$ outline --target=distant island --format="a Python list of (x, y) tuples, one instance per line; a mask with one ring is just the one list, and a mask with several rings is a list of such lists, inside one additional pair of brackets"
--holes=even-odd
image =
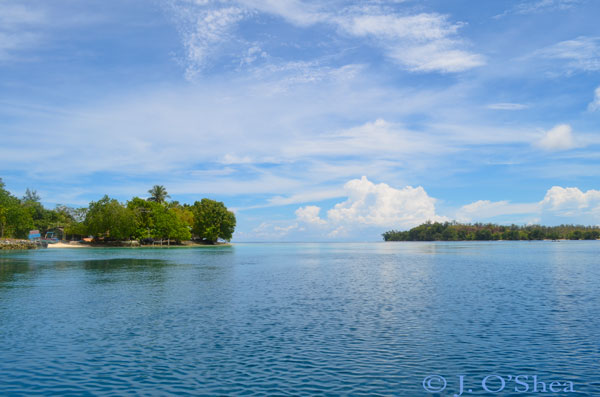
[(438, 223), (427, 222), (407, 231), (390, 230), (382, 234), (384, 241), (478, 241), (501, 240), (557, 240), (561, 239), (576, 240), (597, 240), (600, 236), (600, 227), (596, 226), (567, 225), (553, 226), (530, 225), (526, 226), (511, 225), (507, 226), (489, 223), (485, 224), (481, 223), (466, 224), (454, 222)]
[(5, 245), (10, 245), (6, 239), (40, 239), (51, 243), (60, 240), (73, 240), (102, 245), (122, 245), (126, 242), (131, 246), (134, 241), (136, 245), (153, 244), (158, 241), (170, 245), (192, 240), (200, 243), (215, 244), (220, 240), (227, 241), (231, 240), (236, 224), (235, 215), (221, 202), (205, 198), (191, 204), (181, 204), (176, 201), (166, 201), (170, 198), (164, 186), (156, 185), (147, 192), (151, 195), (147, 199), (135, 197), (123, 203), (106, 195), (97, 201), (92, 201), (87, 207), (75, 208), (57, 204), (56, 209), (47, 209), (41, 204), (39, 196), (35, 190), (27, 189), (24, 197), (18, 198), (5, 189), (5, 185), (0, 177), (0, 237), (6, 240)]

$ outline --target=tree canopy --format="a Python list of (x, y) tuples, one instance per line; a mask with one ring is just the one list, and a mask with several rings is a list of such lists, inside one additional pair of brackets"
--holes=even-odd
[(91, 202), (84, 223), (89, 234), (100, 237), (116, 240), (130, 239), (133, 234), (135, 225), (134, 220), (135, 220), (133, 212), (124, 206), (115, 199), (110, 199), (106, 194), (103, 198), (96, 202)]
[(211, 243), (217, 242), (219, 238), (227, 241), (231, 240), (236, 224), (236, 219), (234, 213), (228, 210), (223, 203), (204, 198), (200, 202), (196, 201), (192, 207), (192, 211), (194, 216), (194, 224), (193, 231), (198, 237)]
[(594, 240), (600, 238), (600, 227), (573, 225), (548, 226), (534, 225), (521, 226), (513, 225), (507, 226), (488, 223), (462, 224), (454, 222), (436, 223), (427, 222), (407, 231), (390, 230), (382, 234), (385, 241), (443, 241), (484, 240), (524, 240), (563, 239), (580, 240), (578, 239)]
[(218, 239), (231, 240), (235, 227), (235, 216), (222, 203), (207, 199), (202, 199), (191, 206), (174, 201), (170, 202), (165, 201), (169, 196), (164, 186), (156, 185), (148, 191), (153, 195), (147, 200), (137, 197), (123, 203), (106, 195), (97, 201), (92, 201), (88, 207), (74, 208), (58, 204), (54, 210), (46, 209), (40, 202), (41, 198), (35, 190), (27, 189), (23, 198), (19, 199), (6, 190), (3, 182), (0, 177), (0, 237), (26, 238), (30, 229), (38, 229), (43, 236), (48, 230), (62, 230), (66, 236), (77, 237), (92, 236), (97, 240), (109, 241), (136, 240), (154, 240), (183, 241), (192, 239), (194, 233), (196, 238), (214, 244)]

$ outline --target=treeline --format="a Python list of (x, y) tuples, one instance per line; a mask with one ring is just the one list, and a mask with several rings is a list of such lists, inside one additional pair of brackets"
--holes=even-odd
[(232, 237), (236, 224), (235, 215), (225, 207), (223, 203), (205, 198), (190, 205), (166, 200), (170, 197), (164, 187), (157, 185), (149, 190), (150, 197), (146, 199), (135, 197), (124, 203), (106, 196), (97, 201), (90, 203), (88, 207), (76, 208), (60, 205), (53, 209), (47, 209), (41, 204), (39, 195), (34, 191), (27, 189), (24, 197), (18, 198), (6, 190), (0, 177), (0, 237), (27, 238), (30, 230), (39, 230), (43, 237), (49, 230), (59, 233), (63, 239), (79, 239), (90, 235), (97, 241), (106, 241), (138, 240), (142, 242), (149, 242), (157, 239), (164, 240), (185, 241), (193, 238), (214, 244), (220, 239), (229, 241)]
[(506, 226), (487, 223), (462, 224), (455, 222), (436, 223), (428, 222), (406, 231), (391, 230), (382, 234), (385, 241), (438, 241), (497, 240), (542, 240), (546, 239), (595, 240), (600, 237), (600, 227), (575, 225), (545, 226), (536, 225), (522, 226), (514, 225)]

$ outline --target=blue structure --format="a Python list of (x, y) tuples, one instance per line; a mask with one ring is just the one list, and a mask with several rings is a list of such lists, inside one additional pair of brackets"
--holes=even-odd
[(41, 235), (39, 230), (31, 230), (29, 233), (29, 237), (28, 235), (29, 240), (36, 240), (41, 238)]

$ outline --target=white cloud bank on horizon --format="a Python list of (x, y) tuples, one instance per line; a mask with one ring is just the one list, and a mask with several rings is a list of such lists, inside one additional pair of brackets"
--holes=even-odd
[(585, 192), (575, 187), (566, 187), (554, 186), (547, 190), (543, 199), (539, 202), (527, 203), (511, 203), (507, 201), (498, 201), (480, 200), (462, 207), (457, 211), (454, 218), (459, 221), (464, 222), (482, 221), (509, 215), (528, 215), (530, 220), (535, 218), (538, 222), (543, 219), (550, 220), (550, 223), (590, 223), (600, 224), (600, 191), (592, 189)]
[(383, 183), (374, 183), (364, 177), (348, 181), (344, 186), (346, 200), (336, 204), (326, 212), (325, 218), (320, 216), (322, 208), (315, 205), (301, 206), (295, 212), (296, 218), (288, 221), (263, 222), (250, 233), (244, 233), (244, 237), (278, 240), (289, 238), (297, 238), (301, 240), (305, 237), (323, 239), (345, 239), (360, 238), (367, 231), (377, 233), (392, 229), (406, 230), (428, 221), (439, 222), (454, 220), (461, 222), (486, 222), (511, 223), (528, 224), (546, 221), (550, 224), (571, 223), (600, 224), (600, 191), (592, 189), (584, 192), (578, 188), (554, 186), (547, 190), (543, 199), (537, 202), (525, 203), (513, 203), (506, 201), (479, 200), (461, 207), (451, 216), (438, 215), (435, 207), (436, 199), (428, 195), (422, 187), (411, 187), (395, 188)]
[(298, 208), (295, 213), (296, 219), (287, 225), (264, 222), (252, 231), (259, 237), (282, 237), (294, 231), (302, 232), (307, 231), (320, 233), (323, 237), (334, 238), (342, 238), (351, 236), (358, 231), (367, 228), (410, 228), (427, 221), (446, 221), (450, 219), (436, 214), (435, 201), (421, 186), (416, 187), (408, 186), (398, 189), (383, 183), (373, 183), (364, 176), (360, 179), (354, 179), (347, 182), (343, 188), (346, 200), (336, 204), (329, 210), (324, 218), (320, 217), (321, 207), (313, 205), (309, 205)]

